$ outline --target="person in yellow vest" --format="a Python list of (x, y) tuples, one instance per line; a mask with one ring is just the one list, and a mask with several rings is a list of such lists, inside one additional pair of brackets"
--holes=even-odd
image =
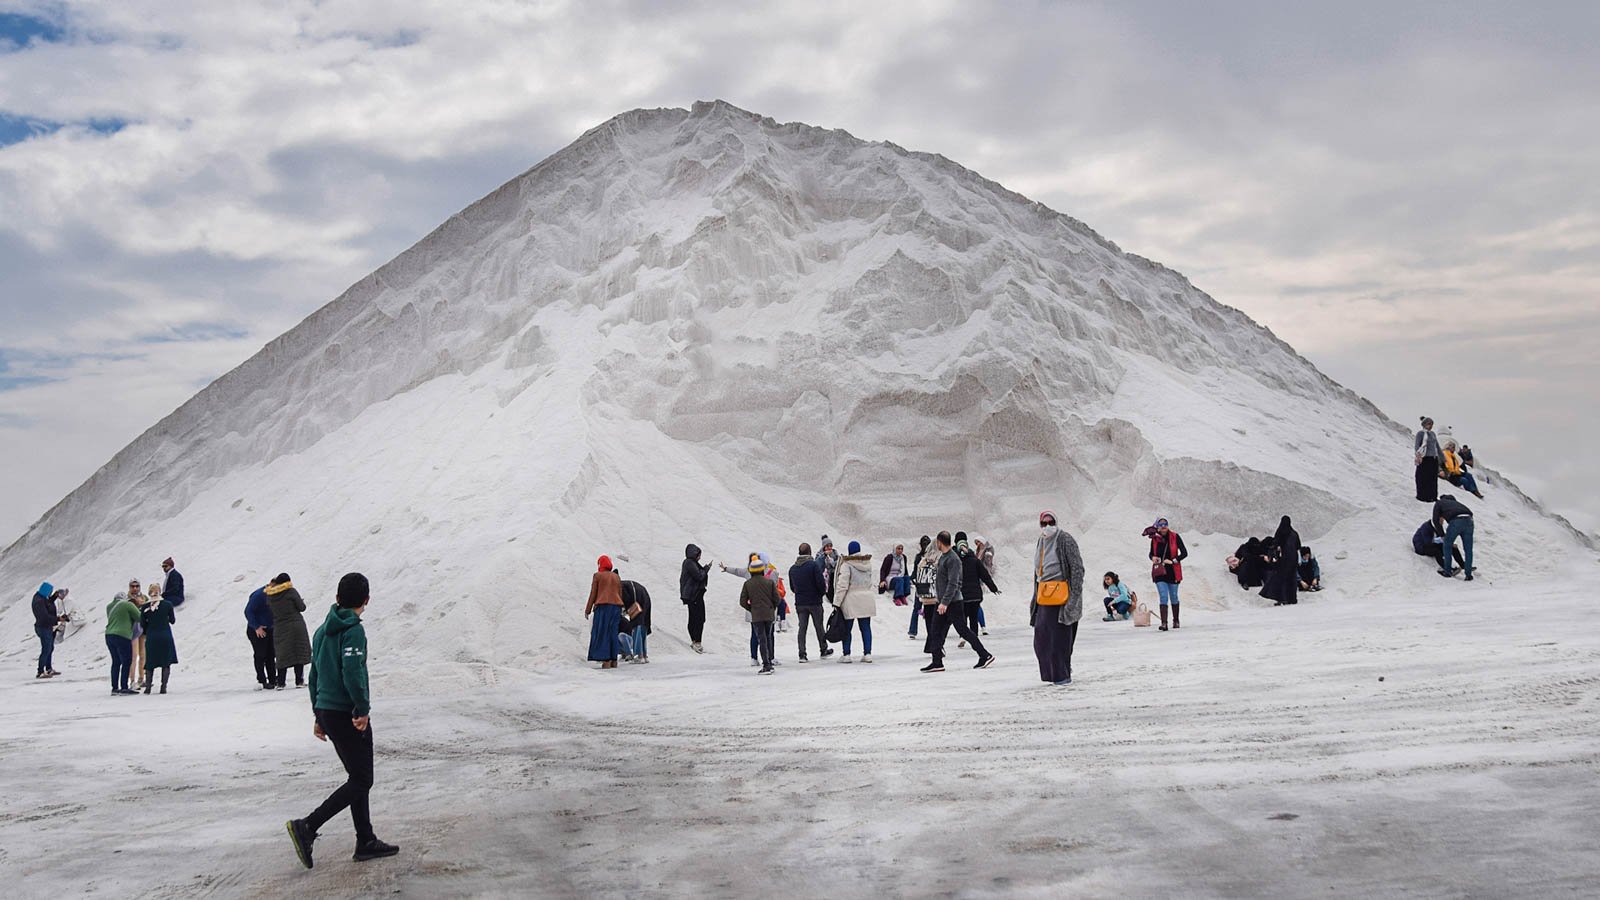
[(1444, 445), (1444, 453), (1442, 465), (1446, 480), (1454, 486), (1461, 487), (1481, 499), (1485, 496), (1478, 490), (1474, 476), (1466, 465), (1455, 440), (1447, 440)]

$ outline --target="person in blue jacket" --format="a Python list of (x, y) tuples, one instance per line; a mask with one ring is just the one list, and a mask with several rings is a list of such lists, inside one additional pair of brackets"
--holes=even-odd
[(273, 619), (264, 586), (250, 593), (245, 609), (247, 624), (246, 634), (252, 648), (257, 680), (262, 690), (275, 689), (276, 669), (273, 630)]
[(799, 662), (808, 662), (806, 642), (808, 629), (815, 631), (820, 656), (825, 658), (833, 654), (833, 650), (827, 646), (822, 614), (824, 598), (827, 592), (827, 582), (822, 564), (812, 556), (812, 549), (809, 543), (801, 543), (798, 548), (797, 560), (790, 569), (788, 587), (795, 597), (795, 606), (799, 623), (798, 632)]
[(162, 569), (165, 575), (162, 590), (162, 599), (169, 603), (174, 607), (180, 607), (184, 602), (185, 598), (183, 577), (175, 568), (174, 560), (169, 556), (162, 562)]
[(54, 599), (55, 589), (52, 584), (45, 582), (40, 587), (32, 599), (31, 610), (35, 619), (35, 633), (40, 643), (37, 678), (44, 679), (60, 674), (53, 669), (53, 651), (55, 640), (55, 628), (65, 618), (60, 616)]

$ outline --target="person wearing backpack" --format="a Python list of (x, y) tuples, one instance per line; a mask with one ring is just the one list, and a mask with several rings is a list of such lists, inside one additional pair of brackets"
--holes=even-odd
[(861, 632), (863, 648), (862, 663), (873, 663), (871, 654), (872, 646), (871, 620), (876, 611), (876, 607), (871, 566), (871, 554), (863, 553), (858, 541), (850, 541), (847, 547), (847, 554), (839, 560), (835, 575), (834, 604), (846, 621), (846, 629), (843, 637), (841, 663), (851, 663), (852, 625)]
[(1053, 510), (1043, 510), (1039, 518), (1041, 532), (1036, 544), (1034, 564), (1034, 594), (1030, 606), (1030, 623), (1034, 629), (1034, 647), (1042, 681), (1059, 687), (1072, 684), (1072, 656), (1082, 611), (1083, 565), (1078, 545), (1073, 536), (1059, 528)]
[(798, 638), (799, 660), (803, 664), (809, 661), (806, 644), (808, 630), (814, 631), (819, 649), (819, 657), (826, 658), (834, 652), (827, 644), (823, 621), (822, 610), (826, 587), (821, 564), (812, 556), (812, 549), (809, 543), (801, 543), (798, 548), (797, 559), (789, 571), (789, 583), (796, 597), (795, 606), (798, 619)]
[(1158, 630), (1164, 632), (1168, 630), (1168, 608), (1170, 604), (1172, 629), (1180, 628), (1179, 586), (1182, 580), (1182, 562), (1188, 555), (1180, 534), (1170, 529), (1169, 520), (1162, 517), (1143, 533), (1150, 541), (1149, 557), (1152, 567), (1152, 578), (1158, 590), (1161, 623)]

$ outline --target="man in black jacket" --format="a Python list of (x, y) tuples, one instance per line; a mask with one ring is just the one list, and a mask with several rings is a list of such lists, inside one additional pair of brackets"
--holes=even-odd
[(985, 564), (969, 545), (966, 532), (957, 532), (955, 536), (955, 549), (962, 564), (962, 611), (965, 616), (970, 631), (976, 633), (980, 631), (980, 615), (982, 599), (982, 587), (986, 585), (995, 595), (1001, 592), (993, 580)]
[(1474, 523), (1472, 511), (1450, 494), (1440, 495), (1433, 508), (1432, 519), (1435, 530), (1444, 536), (1444, 544), (1441, 550), (1441, 567), (1438, 571), (1443, 577), (1452, 577), (1454, 573), (1450, 567), (1451, 552), (1455, 547), (1458, 537), (1461, 542), (1464, 558), (1462, 569), (1465, 573), (1465, 580), (1472, 581), (1474, 576), (1473, 556)]
[(185, 601), (184, 577), (175, 569), (174, 560), (169, 556), (162, 562), (161, 566), (165, 576), (162, 587), (162, 599), (170, 603), (175, 607), (180, 607)]
[(53, 668), (53, 649), (55, 641), (55, 628), (63, 619), (59, 614), (54, 598), (55, 590), (51, 584), (47, 582), (42, 584), (32, 599), (31, 610), (35, 619), (35, 633), (41, 645), (36, 678), (49, 678), (59, 674)]
[(705, 601), (710, 563), (700, 565), (701, 549), (692, 543), (686, 546), (680, 577), (680, 599), (688, 608), (688, 628), (693, 650), (698, 653), (703, 653), (702, 639), (705, 620)]
[(789, 571), (788, 587), (795, 597), (795, 607), (799, 621), (798, 642), (800, 663), (808, 662), (806, 643), (808, 627), (815, 630), (820, 656), (825, 658), (833, 654), (833, 650), (827, 646), (822, 616), (823, 600), (828, 590), (822, 564), (812, 556), (812, 551), (809, 543), (801, 543), (798, 548), (798, 558)]

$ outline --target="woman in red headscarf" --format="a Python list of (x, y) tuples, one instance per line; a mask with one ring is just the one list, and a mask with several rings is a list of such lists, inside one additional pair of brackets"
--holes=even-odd
[(592, 576), (590, 593), (585, 609), (585, 617), (591, 620), (591, 639), (588, 656), (588, 660), (601, 662), (603, 669), (616, 668), (620, 647), (618, 636), (622, 609), (622, 588), (620, 576), (616, 573), (609, 557), (603, 555), (597, 560), (598, 571)]

